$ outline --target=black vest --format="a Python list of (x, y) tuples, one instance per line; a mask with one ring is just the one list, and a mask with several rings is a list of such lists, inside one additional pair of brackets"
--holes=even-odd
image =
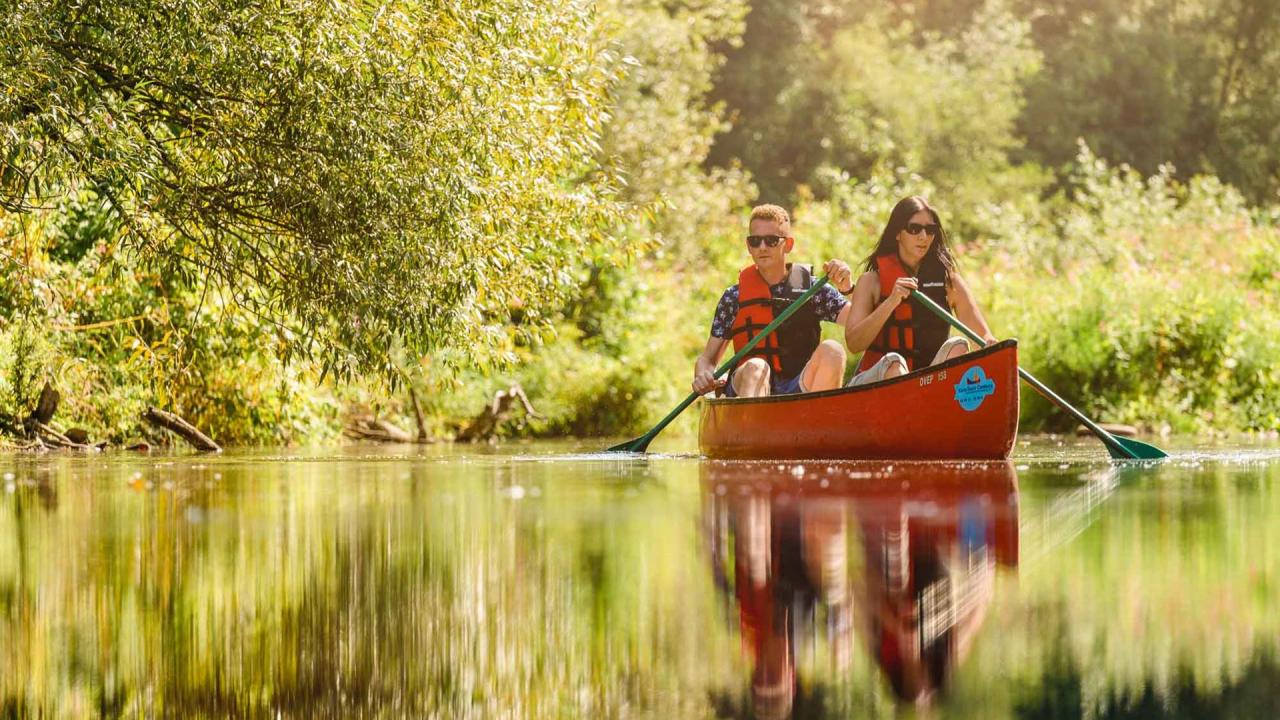
[[(778, 357), (781, 369), (778, 375), (779, 379), (789, 379), (799, 375), (821, 342), (820, 320), (811, 301), (801, 307), (776, 329), (778, 348), (763, 348), (759, 345), (752, 353)], [(769, 304), (775, 318), (813, 286), (814, 282), (811, 265), (791, 264), (782, 297), (758, 298), (739, 299), (739, 308), (759, 304)], [(745, 328), (750, 339), (765, 326), (756, 327)]]

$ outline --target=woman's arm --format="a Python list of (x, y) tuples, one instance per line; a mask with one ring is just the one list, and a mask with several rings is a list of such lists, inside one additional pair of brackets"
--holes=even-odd
[(850, 353), (863, 352), (871, 345), (895, 309), (917, 286), (916, 278), (906, 277), (898, 279), (889, 298), (876, 305), (879, 292), (879, 275), (873, 271), (867, 271), (857, 281), (851, 299), (851, 308), (845, 320), (845, 342)]
[(977, 304), (967, 284), (958, 274), (953, 274), (951, 286), (948, 291), (949, 301), (955, 309), (957, 318), (977, 334), (982, 337), (985, 343), (989, 344), (997, 342)]

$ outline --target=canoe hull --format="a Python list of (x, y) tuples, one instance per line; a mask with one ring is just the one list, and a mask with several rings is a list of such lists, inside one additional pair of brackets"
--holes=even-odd
[(703, 398), (699, 440), (701, 453), (714, 458), (967, 459), (1007, 459), (1016, 440), (1019, 406), (1016, 340), (1008, 340), (953, 360), (873, 385), (808, 394), (759, 398)]

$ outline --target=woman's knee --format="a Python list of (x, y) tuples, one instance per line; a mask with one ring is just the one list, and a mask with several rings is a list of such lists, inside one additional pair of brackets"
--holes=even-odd
[(954, 338), (948, 341), (948, 347), (946, 355), (946, 359), (951, 359), (959, 357), (970, 352), (971, 348), (968, 342), (965, 338)]
[(891, 352), (886, 354), (882, 360), (885, 363), (884, 378), (888, 378), (897, 377), (908, 373), (908, 367), (905, 358), (897, 353)]

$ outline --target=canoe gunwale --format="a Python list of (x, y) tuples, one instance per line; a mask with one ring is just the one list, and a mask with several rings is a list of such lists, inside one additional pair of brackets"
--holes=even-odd
[(760, 403), (795, 402), (828, 397), (855, 394), (879, 389), (901, 383), (907, 383), (927, 375), (956, 366), (963, 365), (1017, 346), (1017, 339), (1007, 339), (947, 361), (915, 370), (905, 375), (877, 382), (854, 387), (843, 387), (822, 391), (753, 397), (724, 397), (714, 398), (703, 395), (702, 399), (704, 403), (715, 405), (742, 405)]

